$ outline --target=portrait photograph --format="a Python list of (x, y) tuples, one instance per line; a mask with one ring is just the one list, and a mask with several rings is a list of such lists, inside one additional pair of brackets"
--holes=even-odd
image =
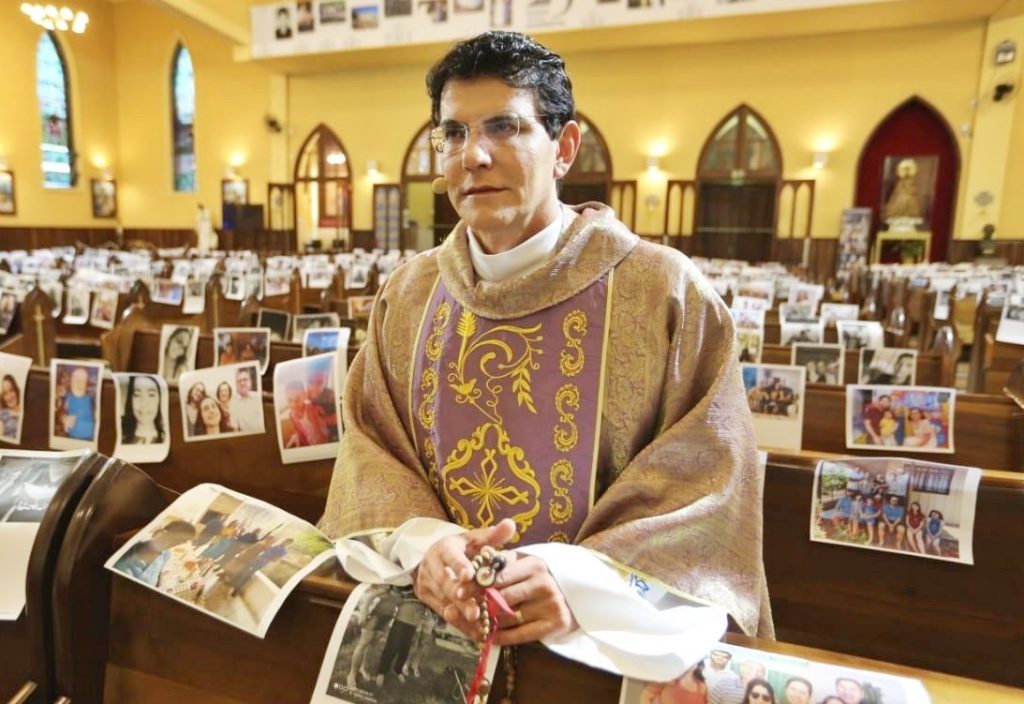
[(346, 272), (345, 288), (351, 290), (363, 289), (369, 284), (370, 269), (370, 265), (360, 264), (352, 264)]
[(16, 206), (15, 183), (13, 170), (0, 169), (0, 215), (16, 215), (17, 211)]
[(299, 33), (307, 33), (315, 30), (315, 17), (313, 13), (313, 4), (311, 0), (300, 0), (296, 5), (296, 28)]
[(815, 322), (799, 323), (784, 322), (780, 324), (780, 345), (787, 346), (798, 343), (822, 343), (824, 340), (824, 325), (820, 320)]
[(278, 442), (283, 464), (330, 458), (337, 456), (340, 435), (339, 428), (340, 413), (338, 387), (335, 376), (335, 356), (332, 352), (278, 363), (274, 370), (274, 408), (276, 416)]
[(340, 319), (337, 313), (331, 313), (300, 314), (293, 317), (292, 322), (292, 341), (302, 343), (306, 329), (329, 328), (335, 328), (340, 326)]
[(18, 308), (18, 297), (11, 291), (3, 291), (0, 295), (0, 334), (5, 334), (10, 328)]
[(164, 324), (161, 328), (160, 348), (161, 352), (160, 371), (161, 375), (168, 383), (177, 383), (182, 373), (194, 370), (200, 331), (199, 327)]
[[(394, 704), (429, 704), (446, 701), (465, 701), (468, 684), (473, 680), (480, 654), (475, 642), (447, 624), (414, 595), (410, 587), (362, 584), (355, 588), (342, 609), (329, 642), (310, 704)], [(485, 677), (493, 679), (500, 649), (492, 648), (484, 672)]]
[(763, 347), (763, 329), (737, 328), (736, 333), (739, 352), (739, 362), (760, 363)]
[(258, 362), (252, 361), (226, 366), (220, 366), (183, 373), (179, 380), (180, 409), (185, 442), (216, 440), (265, 432), (264, 411), (262, 397), (262, 383)]
[(836, 321), (841, 320), (856, 321), (859, 316), (859, 307), (855, 304), (829, 303), (820, 303), (820, 312), (821, 318), (827, 327), (834, 325)]
[(315, 289), (326, 289), (331, 285), (334, 275), (334, 269), (324, 266), (314, 268), (309, 270), (306, 275), (306, 288)]
[(249, 183), (247, 179), (222, 179), (222, 204), (226, 206), (235, 205), (242, 205), (248, 203)]
[(66, 310), (64, 314), (63, 323), (70, 325), (85, 325), (88, 321), (90, 310), (90, 291), (86, 288), (77, 286), (67, 287), (67, 303)]
[(848, 449), (889, 450), (899, 447), (903, 452), (954, 453), (955, 389), (932, 387), (907, 387), (848, 385), (846, 389), (847, 402), (846, 413), (846, 445)]
[(730, 314), (734, 322), (737, 329), (758, 330), (763, 330), (764, 326), (765, 314), (765, 310), (737, 309), (730, 309)]
[(334, 352), (340, 349), (347, 352), (351, 329), (346, 327), (338, 327), (336, 328), (319, 328), (307, 329), (304, 334), (303, 345), (303, 356), (314, 356), (330, 352)]
[(277, 310), (261, 308), (258, 312), (257, 321), (257, 327), (270, 330), (270, 341), (287, 341), (291, 338), (288, 337), (291, 317), (289, 313)]
[(52, 359), (50, 366), (50, 447), (57, 450), (96, 449), (100, 422), (100, 400), (102, 388), (102, 374), (104, 363), (61, 359)]
[(151, 300), (156, 303), (174, 306), (181, 306), (184, 298), (184, 286), (170, 279), (155, 279), (151, 291)]
[(346, 22), (347, 18), (347, 13), (346, 0), (322, 0), (319, 4), (319, 20), (321, 24), (333, 24)]
[(110, 557), (104, 566), (115, 573), (260, 638), (265, 636), (271, 622), (286, 598), (301, 579), (334, 555), (331, 543), (312, 525), (274, 506), (214, 484), (200, 484), (185, 492)]
[[(291, 8), (290, 5), (281, 5), (276, 9), (275, 14), (274, 35), (276, 40), (290, 39), (293, 33), (292, 26)], [(226, 198), (223, 202), (227, 203)]]
[(872, 385), (886, 385), (913, 386), (916, 380), (917, 351), (903, 348), (860, 349), (858, 383)]
[(224, 295), (226, 299), (236, 301), (241, 301), (245, 299), (247, 293), (246, 276), (242, 274), (233, 274), (224, 278), (225, 286)]
[(25, 390), (33, 360), (29, 357), (5, 353), (0, 353), (0, 441), (15, 445), (20, 445), (24, 418)]
[(1024, 345), (1024, 295), (1012, 294), (1005, 297), (1005, 301), (996, 334), (996, 341), (1013, 344)]
[(741, 370), (749, 408), (753, 416), (755, 434), (758, 448), (801, 449), (806, 371), (804, 367), (780, 365), (756, 364), (741, 364)]
[(221, 366), (253, 361), (258, 362), (261, 375), (266, 372), (270, 356), (270, 330), (264, 327), (250, 328), (240, 328), (217, 328), (213, 329), (215, 366)]
[(884, 346), (884, 333), (881, 323), (877, 321), (859, 321), (837, 320), (835, 324), (837, 329), (837, 341), (847, 349), (880, 348)]
[(659, 704), (701, 701), (732, 704), (929, 704), (930, 698), (922, 682), (917, 679), (823, 663), (803, 658), (719, 643), (693, 668), (674, 680), (657, 684), (624, 677), (618, 704)]
[(134, 464), (158, 463), (166, 459), (170, 449), (169, 394), (167, 382), (160, 375), (135, 373), (114, 373), (115, 411), (117, 415), (115, 457)]
[(849, 458), (840, 460), (820, 460), (815, 471), (810, 539), (815, 541), (936, 559), (973, 564), (973, 530), (978, 488), (982, 472), (978, 469), (899, 458)]
[(192, 279), (183, 284), (183, 292), (182, 313), (185, 315), (196, 315), (205, 312), (205, 282), (197, 279)]
[(116, 316), (118, 305), (119, 295), (116, 290), (103, 289), (96, 292), (93, 301), (92, 311), (90, 319), (91, 326), (109, 330), (113, 328), (116, 321)]
[(116, 182), (112, 180), (105, 180), (91, 179), (92, 211), (93, 217), (100, 218), (115, 218), (117, 215), (117, 191)]
[(932, 155), (890, 155), (885, 158), (883, 169), (882, 198), (880, 205), (880, 220), (891, 230), (907, 230), (928, 231), (930, 225), (939, 165), (939, 157)]
[(264, 296), (283, 296), (289, 293), (291, 285), (291, 272), (275, 272), (267, 271), (264, 280)]
[(838, 344), (827, 344), (797, 343), (792, 346), (791, 357), (791, 364), (795, 366), (803, 366), (806, 370), (806, 383), (812, 383), (836, 385), (844, 385), (845, 348)]
[(819, 284), (794, 283), (788, 290), (787, 302), (796, 304), (805, 303), (812, 305), (816, 309), (818, 304), (824, 296), (824, 286)]

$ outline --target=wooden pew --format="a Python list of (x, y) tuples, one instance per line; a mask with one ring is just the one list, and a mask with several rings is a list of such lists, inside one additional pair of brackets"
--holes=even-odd
[(1019, 597), (1024, 584), (1024, 564), (1015, 557), (1024, 538), (1024, 475), (985, 469), (979, 490), (973, 542), (974, 566), (811, 542), (807, 539), (814, 467), (820, 455), (805, 452), (789, 454), (771, 453), (767, 466), (764, 503), (764, 557), (777, 634), (781, 640), (1023, 687), (1021, 644), (1024, 640), (1024, 610)]
[(977, 378), (977, 383), (980, 393), (999, 393), (1006, 384), (1012, 371), (1024, 358), (1024, 346), (1020, 345), (996, 341), (993, 333), (986, 333), (981, 366)]
[[(956, 400), (953, 428), (955, 452), (951, 454), (911, 453), (915, 456), (934, 461), (1012, 471), (1024, 471), (1024, 457), (1021, 446), (1021, 438), (1024, 434), (1024, 415), (1012, 400), (1005, 396), (958, 393)], [(807, 384), (803, 428), (803, 449), (818, 452), (872, 456), (885, 456), (884, 451), (859, 450), (846, 450), (845, 438), (846, 389), (842, 387), (818, 384)]]
[(978, 393), (983, 387), (983, 366), (989, 344), (994, 338), (1002, 312), (1002, 303), (993, 306), (986, 293), (976, 310), (974, 327), (974, 338), (970, 353), (967, 390)]
[[(917, 355), (916, 379), (917, 385), (944, 386), (943, 367), (943, 358), (939, 355), (921, 352)], [(787, 365), (791, 363), (792, 356), (791, 347), (765, 343), (762, 350), (762, 363)], [(859, 350), (847, 349), (845, 353), (844, 366), (844, 384), (858, 384)]]

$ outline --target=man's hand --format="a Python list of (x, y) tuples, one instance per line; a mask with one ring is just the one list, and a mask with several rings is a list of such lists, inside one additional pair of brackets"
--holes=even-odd
[(535, 556), (517, 554), (499, 575), (497, 584), (499, 591), (517, 616), (501, 616), (495, 643), (503, 646), (538, 641), (546, 637), (563, 635), (577, 629), (578, 625), (559, 587), (542, 559)]

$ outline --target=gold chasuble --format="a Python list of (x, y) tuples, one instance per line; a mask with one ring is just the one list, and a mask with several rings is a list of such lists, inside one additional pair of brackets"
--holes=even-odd
[(746, 634), (773, 635), (762, 561), (761, 527), (762, 483), (729, 312), (691, 262), (677, 251), (640, 241), (604, 206), (589, 204), (564, 211), (564, 230), (550, 259), (519, 278), (496, 282), (477, 280), (470, 260), (465, 225), (461, 222), (441, 247), (423, 253), (392, 273), (373, 306), (367, 341), (350, 368), (343, 401), (344, 434), (321, 527), (331, 536), (346, 537), (394, 529), (413, 516), (435, 517), (469, 527), (488, 526), (508, 516), (518, 524), (517, 545), (559, 540), (585, 546), (617, 565), (663, 584), (672, 591), (722, 606)]

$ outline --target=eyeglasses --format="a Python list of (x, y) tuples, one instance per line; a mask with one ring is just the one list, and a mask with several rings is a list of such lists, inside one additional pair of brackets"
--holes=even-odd
[(749, 696), (749, 700), (759, 700), (763, 701), (768, 702), (772, 701), (772, 697), (769, 693), (762, 690), (752, 690)]
[(461, 152), (465, 147), (472, 129), (481, 130), (483, 136), (492, 144), (500, 146), (507, 143), (519, 135), (523, 121), (531, 117), (537, 119), (547, 117), (543, 114), (522, 116), (511, 113), (501, 115), (484, 120), (472, 126), (452, 121), (447, 121), (432, 129), (429, 136), (430, 145), (437, 153), (450, 156)]

